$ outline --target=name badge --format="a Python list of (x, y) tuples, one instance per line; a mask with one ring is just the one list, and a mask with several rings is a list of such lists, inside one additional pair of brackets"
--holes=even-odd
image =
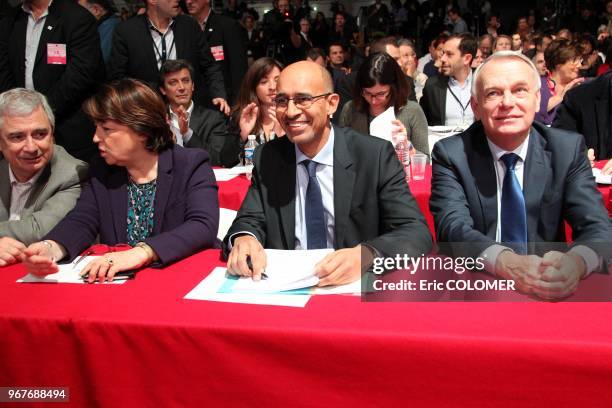
[(215, 61), (223, 61), (224, 59), (224, 50), (222, 45), (217, 46), (211, 47), (211, 53)]
[(58, 44), (48, 43), (47, 46), (47, 64), (66, 65), (67, 61), (67, 57), (66, 44)]

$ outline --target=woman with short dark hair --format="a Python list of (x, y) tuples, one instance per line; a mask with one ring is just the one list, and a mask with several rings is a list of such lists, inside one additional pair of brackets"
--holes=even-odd
[(84, 111), (96, 124), (95, 140), (101, 155), (91, 161), (89, 182), (84, 185), (76, 206), (43, 240), (28, 246), (24, 262), (29, 272), (38, 276), (58, 272), (56, 261), (64, 259), (71, 260), (95, 242), (98, 235), (100, 243), (109, 245), (128, 244), (132, 249), (120, 252), (113, 252), (90, 262), (81, 273), (88, 274), (90, 282), (112, 280), (116, 273), (143, 267), (153, 263), (165, 265), (216, 245), (219, 211), (216, 184), (207, 153), (199, 149), (186, 149), (174, 144), (172, 133), (167, 122), (165, 104), (159, 95), (145, 83), (131, 79), (122, 79), (102, 86), (99, 92), (84, 103)]
[(541, 77), (541, 91), (540, 109), (536, 114), (534, 119), (547, 125), (551, 125), (556, 114), (557, 107), (562, 101), (566, 92), (575, 86), (583, 82), (584, 78), (579, 77), (579, 72), (582, 62), (580, 54), (577, 48), (567, 40), (563, 39), (558, 39), (552, 41), (546, 49), (544, 53), (544, 57), (548, 74)]
[(369, 134), (369, 125), (372, 120), (392, 106), (397, 119), (393, 123), (396, 127), (394, 134), (405, 133), (418, 151), (429, 155), (427, 128), (427, 120), (419, 104), (408, 99), (410, 90), (406, 77), (396, 61), (388, 53), (377, 53), (368, 57), (358, 71), (355, 83), (353, 100), (346, 103), (342, 110), (339, 122), (341, 126), (350, 127), (361, 133)]

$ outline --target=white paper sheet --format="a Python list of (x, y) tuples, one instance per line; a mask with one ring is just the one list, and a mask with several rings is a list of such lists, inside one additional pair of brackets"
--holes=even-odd
[(204, 300), (222, 302), (283, 306), (296, 307), (304, 307), (310, 298), (310, 295), (281, 294), (275, 293), (276, 294), (235, 293), (219, 292), (223, 285), (227, 283), (226, 272), (226, 268), (217, 267), (191, 291), (185, 297), (185, 299), (196, 300)]
[(241, 174), (245, 174), (248, 172), (244, 166), (236, 166), (232, 168), (225, 168), (213, 169), (214, 174), (217, 181), (228, 181), (232, 179)]
[(374, 118), (370, 123), (370, 134), (377, 137), (387, 140), (392, 142), (392, 129), (397, 126), (392, 125), (392, 121), (396, 119), (393, 105), (385, 111), (379, 115)]
[[(22, 283), (68, 283), (85, 284), (86, 282), (80, 277), (80, 273), (87, 264), (93, 260), (99, 258), (99, 256), (87, 256), (75, 265), (74, 261), (69, 264), (64, 264), (58, 265), (59, 269), (58, 273), (47, 275), (43, 278), (29, 274), (16, 281)], [(104, 284), (110, 283), (113, 284), (121, 284), (125, 282), (125, 279), (116, 279), (111, 282), (104, 282)]]
[(599, 184), (605, 184), (609, 185), (612, 184), (612, 175), (606, 175), (602, 174), (601, 169), (595, 168), (592, 169), (596, 182)]

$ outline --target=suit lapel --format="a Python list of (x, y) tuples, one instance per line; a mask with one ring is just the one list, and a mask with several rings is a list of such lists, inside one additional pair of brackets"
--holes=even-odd
[(545, 141), (541, 135), (536, 129), (532, 127), (529, 141), (528, 150), (523, 173), (523, 192), (527, 214), (528, 242), (535, 242), (537, 227), (540, 216), (541, 201), (544, 194), (545, 187), (550, 176), (550, 153), (545, 150)]
[(11, 37), (12, 41), (9, 45), (9, 55), (16, 56), (15, 61), (20, 61), (16, 64), (18, 69), (19, 74), (17, 78), (14, 78), (17, 85), (22, 87), (25, 86), (25, 60), (26, 38), (28, 15), (24, 12), (20, 12), (18, 18), (17, 16), (12, 32), (15, 34)]
[[(277, 159), (280, 163), (280, 171), (276, 173), (275, 194), (275, 200), (278, 204), (282, 231), (287, 243), (287, 249), (295, 249), (295, 217), (296, 175), (296, 160), (294, 144), (289, 141), (287, 137), (282, 138), (284, 143), (281, 149), (281, 157)], [(262, 156), (261, 162), (271, 164), (269, 160)]]
[(609, 87), (605, 87), (599, 95), (595, 104), (596, 116), (596, 124), (598, 136), (597, 140), (596, 153), (600, 158), (604, 157), (607, 151), (606, 146), (606, 142), (608, 138), (609, 113), (610, 109), (609, 102), (609, 95), (610, 91)]
[(0, 162), (0, 203), (1, 201), (0, 209), (0, 221), (5, 221), (9, 219), (10, 213), (10, 203), (11, 187), (10, 183), (8, 163), (5, 159)]
[(127, 204), (128, 206), (127, 188), (128, 178), (126, 170), (122, 168), (113, 167), (108, 176), (108, 185), (110, 204), (115, 232), (116, 242), (125, 243), (127, 239)]
[(173, 162), (172, 149), (166, 149), (159, 154), (158, 163), (158, 171), (155, 196), (154, 230), (154, 234), (159, 234), (162, 230), (165, 211), (171, 189), (173, 176), (172, 173)]
[(441, 123), (443, 125), (445, 124), (446, 102), (446, 92), (449, 78), (445, 76), (443, 81), (440, 82), (440, 86), (438, 89), (439, 94), (438, 101), (439, 106), (438, 107), (440, 113)]
[[(151, 32), (150, 28), (150, 24), (146, 14), (134, 18), (140, 18), (142, 24), (140, 29), (143, 30), (141, 35), (134, 33), (139, 38), (145, 38), (149, 40), (149, 44), (142, 44), (142, 49), (144, 53), (144, 58), (146, 62), (146, 66), (151, 67), (152, 72), (153, 71), (159, 76), (159, 70), (157, 62), (157, 57), (154, 50), (154, 41)], [(179, 54), (177, 48), (177, 58), (180, 58)]]
[(176, 59), (184, 58), (185, 54), (185, 51), (188, 47), (185, 42), (189, 36), (183, 34), (184, 25), (179, 24), (179, 19), (175, 19), (172, 27), (173, 31), (174, 41), (176, 49)]
[(51, 176), (51, 172), (52, 162), (57, 156), (53, 155), (52, 161), (49, 162), (34, 185), (31, 191), (25, 204), (23, 212), (24, 216), (31, 213), (31, 209), (35, 207), (39, 198), (46, 187)]
[(335, 246), (337, 247), (344, 242), (344, 233), (347, 229), (347, 225), (349, 217), (352, 200), (353, 189), (355, 180), (355, 173), (352, 168), (353, 164), (353, 159), (347, 144), (347, 138), (343, 129), (334, 126), (334, 165), (333, 169), (334, 203), (334, 220)]
[[(57, 41), (55, 33), (59, 31), (60, 17), (54, 12), (53, 3), (49, 9), (49, 13), (46, 18), (42, 31), (35, 60), (35, 66), (39, 64), (43, 57), (47, 55), (46, 47), (49, 42)], [(66, 49), (66, 59), (70, 50)], [(42, 62), (46, 65), (46, 60)]]
[(471, 135), (468, 135), (468, 139), (472, 144), (471, 148), (466, 149), (470, 171), (474, 178), (474, 182), (477, 187), (478, 195), (481, 206), (481, 218), (484, 223), (484, 230), (489, 238), (495, 239), (497, 222), (497, 187), (496, 174), (493, 161), (493, 157), (488, 146), (482, 125), (478, 122)]

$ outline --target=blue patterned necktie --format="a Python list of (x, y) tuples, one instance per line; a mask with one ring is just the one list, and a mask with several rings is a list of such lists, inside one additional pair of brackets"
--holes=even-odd
[(307, 232), (307, 249), (321, 249), (327, 247), (325, 217), (320, 186), (316, 177), (316, 171), (317, 163), (309, 160), (302, 161), (308, 172), (309, 180), (306, 192), (305, 203), (306, 226)]
[(515, 166), (520, 156), (513, 153), (508, 153), (500, 157), (506, 167), (506, 172), (503, 182), (501, 202), (501, 241), (508, 244), (517, 254), (527, 254), (527, 232), (526, 209), (523, 193), (515, 173)]

